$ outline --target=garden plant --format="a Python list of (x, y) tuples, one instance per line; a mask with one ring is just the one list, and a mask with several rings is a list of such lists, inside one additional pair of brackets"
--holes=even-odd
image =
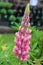
[[(16, 24), (17, 27), (15, 28), (17, 31), (15, 34), (0, 34), (0, 65), (43, 65), (43, 31), (40, 31), (34, 27), (34, 26), (32, 27), (30, 26), (30, 23), (29, 23), (29, 16), (28, 16), (30, 14), (24, 13), (24, 15), (22, 19), (21, 25), (18, 24)], [(26, 8), (26, 11), (27, 11), (27, 8)], [(23, 49), (23, 48), (26, 48), (26, 49)], [(27, 54), (24, 56), (24, 54)], [(25, 44), (24, 42), (26, 42)], [(28, 17), (28, 20), (27, 17)], [(31, 38), (29, 39), (29, 38)], [(21, 42), (23, 42), (21, 43)], [(13, 47), (15, 47), (13, 48)], [(26, 16), (27, 15), (27, 16)], [(26, 17), (25, 16), (26, 16)], [(18, 41), (19, 40), (19, 41)], [(20, 48), (20, 49), (19, 49)], [(13, 51), (12, 50), (13, 50)], [(29, 56), (28, 56), (29, 55)]]

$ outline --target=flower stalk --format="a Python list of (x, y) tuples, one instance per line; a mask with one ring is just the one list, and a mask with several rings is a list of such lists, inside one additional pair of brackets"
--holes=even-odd
[(21, 60), (21, 65), (22, 65), (22, 61), (27, 60), (29, 57), (28, 53), (30, 49), (30, 43), (31, 33), (30, 35), (31, 31), (28, 27), (30, 26), (30, 22), (29, 13), (27, 12), (25, 12), (23, 17), (22, 20), (20, 28), (19, 26), (19, 31), (15, 33), (16, 37), (15, 36), (14, 41), (15, 45), (13, 49), (13, 52), (16, 56), (18, 58)]

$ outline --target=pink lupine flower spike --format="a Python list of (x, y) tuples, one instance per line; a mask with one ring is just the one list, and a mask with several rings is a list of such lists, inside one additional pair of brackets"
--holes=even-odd
[(30, 40), (29, 40), (31, 37), (31, 33), (30, 35), (31, 31), (28, 27), (29, 26), (30, 26), (29, 20), (30, 21), (29, 17), (29, 13), (25, 13), (22, 19), (22, 22), (20, 28), (19, 26), (19, 30), (20, 31), (16, 32), (15, 36), (16, 34), (15, 40), (14, 38), (15, 45), (13, 49), (13, 52), (16, 56), (18, 58), (22, 61), (27, 60), (29, 57), (28, 53), (30, 49)]

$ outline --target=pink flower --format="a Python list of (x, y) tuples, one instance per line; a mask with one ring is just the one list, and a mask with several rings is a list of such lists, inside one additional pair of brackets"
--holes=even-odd
[(26, 33), (31, 33), (32, 31), (28, 28), (26, 28)]
[(29, 40), (31, 37), (31, 35), (29, 34), (25, 34), (24, 37), (24, 41)]
[(18, 58), (22, 61), (25, 60), (27, 60), (29, 56), (28, 53), (30, 49), (30, 40), (29, 40), (31, 37), (31, 33), (30, 35), (31, 31), (28, 27), (30, 25), (29, 20), (29, 14), (27, 13), (25, 13), (22, 20), (21, 27), (20, 25), (19, 30), (20, 31), (16, 32), (15, 36), (16, 34), (15, 40), (14, 38), (15, 45), (13, 49), (13, 52), (16, 56)]
[(20, 26), (19, 30), (22, 32), (24, 31), (24, 28)]
[(18, 50), (18, 47), (16, 46), (14, 46), (13, 50), (14, 51), (12, 52), (16, 54)]
[(21, 57), (21, 61), (26, 60), (27, 60), (29, 56), (28, 55), (24, 55)]
[(22, 36), (21, 35), (21, 32), (18, 31), (18, 33), (17, 31), (15, 35), (18, 37)]
[(22, 45), (22, 49), (23, 48), (30, 45), (30, 41), (26, 40), (27, 41), (23, 41)]

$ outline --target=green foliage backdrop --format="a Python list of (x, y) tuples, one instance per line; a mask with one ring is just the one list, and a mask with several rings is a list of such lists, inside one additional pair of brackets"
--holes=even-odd
[[(34, 27), (29, 27), (32, 29), (32, 33), (30, 34), (32, 34), (32, 38), (29, 40), (31, 41), (29, 54), (30, 56), (30, 58), (28, 60), (28, 64), (27, 63), (27, 61), (24, 61), (22, 65), (29, 65), (31, 64), (32, 65), (42, 65), (43, 63), (43, 31), (36, 30)], [(15, 34), (0, 34), (0, 65), (21, 65), (20, 62), (20, 60), (18, 59), (16, 59), (16, 57), (13, 53), (12, 51), (14, 46), (14, 38)]]

